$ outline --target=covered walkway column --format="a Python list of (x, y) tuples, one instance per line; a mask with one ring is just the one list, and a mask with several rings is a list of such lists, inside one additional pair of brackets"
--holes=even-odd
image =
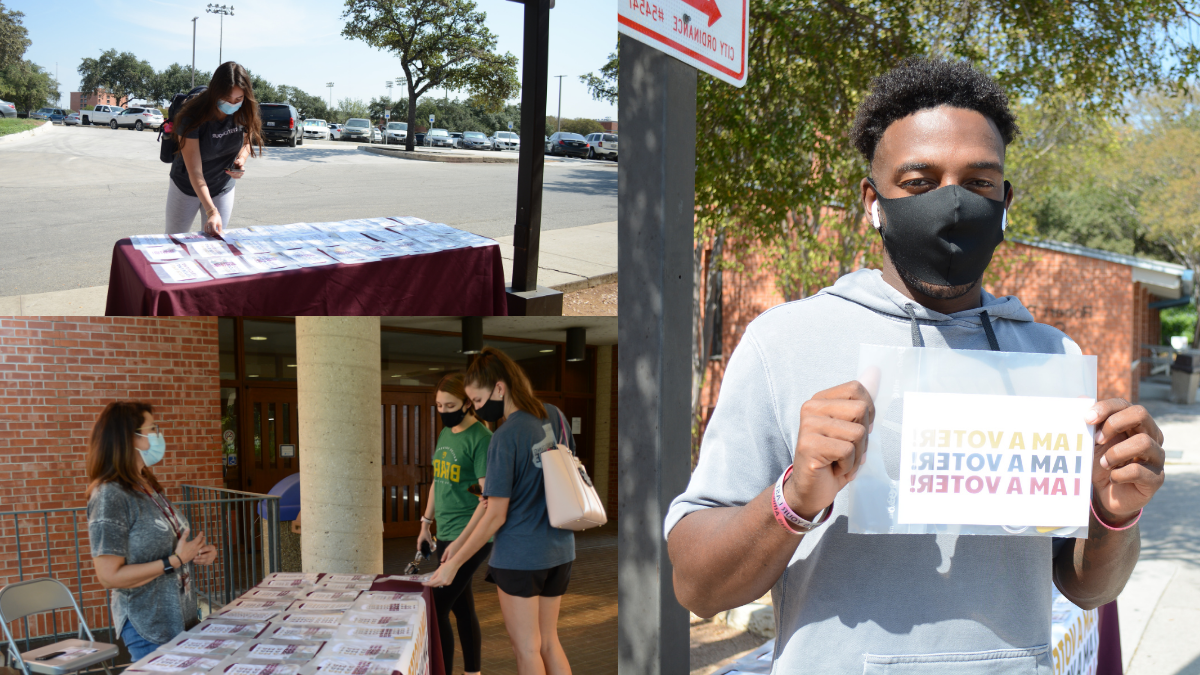
[(296, 328), (302, 531), (301, 547), (304, 572), (355, 573), (382, 574), (383, 562), (381, 500), (381, 427), (380, 322), (378, 317), (296, 317)]

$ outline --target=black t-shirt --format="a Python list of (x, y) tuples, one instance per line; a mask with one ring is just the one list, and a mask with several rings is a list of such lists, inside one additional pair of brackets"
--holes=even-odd
[[(236, 123), (233, 115), (228, 115), (222, 120), (211, 120), (200, 125), (185, 136), (191, 143), (193, 138), (198, 141), (202, 165), (202, 173), (211, 195), (216, 196), (233, 187), (235, 181), (225, 172), (240, 151), (244, 143), (244, 128)], [(171, 179), (181, 191), (190, 196), (197, 196), (190, 182), (182, 151), (175, 155), (170, 174)], [(187, 118), (181, 116), (178, 129), (186, 128)]]

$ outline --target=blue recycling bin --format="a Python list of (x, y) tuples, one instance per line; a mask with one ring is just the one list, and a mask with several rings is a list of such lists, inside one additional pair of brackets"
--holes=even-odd
[[(270, 489), (267, 494), (280, 497), (279, 504), (279, 522), (295, 521), (299, 516), (300, 510), (300, 476), (298, 472), (283, 479)], [(260, 516), (265, 519), (269, 516), (267, 502), (263, 499), (258, 508)]]

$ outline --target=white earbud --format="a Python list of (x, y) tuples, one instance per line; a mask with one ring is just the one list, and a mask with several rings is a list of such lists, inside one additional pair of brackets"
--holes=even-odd
[(876, 230), (880, 230), (881, 226), (878, 215), (879, 205), (878, 198), (873, 203), (872, 210), (873, 224)]
[(1005, 209), (1005, 210), (1002, 217), (1002, 232), (1006, 230), (1007, 220), (1007, 209)]

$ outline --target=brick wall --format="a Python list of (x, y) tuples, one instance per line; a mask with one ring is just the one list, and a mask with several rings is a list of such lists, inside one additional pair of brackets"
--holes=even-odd
[[(85, 507), (87, 441), (96, 417), (111, 400), (136, 399), (152, 404), (167, 441), (167, 455), (154, 472), (172, 500), (181, 500), (181, 483), (221, 487), (219, 374), (217, 320), (211, 317), (167, 319), (38, 317), (0, 319), (0, 512)], [(20, 517), (17, 528), (11, 516), (0, 517), (0, 586), (19, 579), (17, 555), (18, 537), (23, 578), (51, 575), (66, 584), (75, 593), (81, 583), (87, 620), (92, 627), (109, 625), (103, 591), (93, 575), (88, 552), (86, 514), (69, 511)], [(75, 536), (78, 531), (82, 569), (75, 569)], [(30, 626), (33, 635), (46, 631)]]
[(613, 345), (611, 360), (611, 388), (609, 448), (609, 473), (607, 503), (607, 515), (610, 522), (616, 522), (618, 513), (618, 386), (618, 345)]
[(1140, 343), (1149, 324), (1148, 311), (1149, 293), (1132, 279), (1132, 268), (1117, 263), (1014, 243), (1006, 243), (997, 250), (994, 279), (985, 287), (996, 296), (1016, 295), (1039, 322), (1051, 325), (1063, 331), (1077, 343), (1085, 354), (1098, 355), (1098, 398), (1120, 397), (1133, 401), (1137, 400), (1137, 373), (1131, 370), (1131, 363), (1138, 358)]

